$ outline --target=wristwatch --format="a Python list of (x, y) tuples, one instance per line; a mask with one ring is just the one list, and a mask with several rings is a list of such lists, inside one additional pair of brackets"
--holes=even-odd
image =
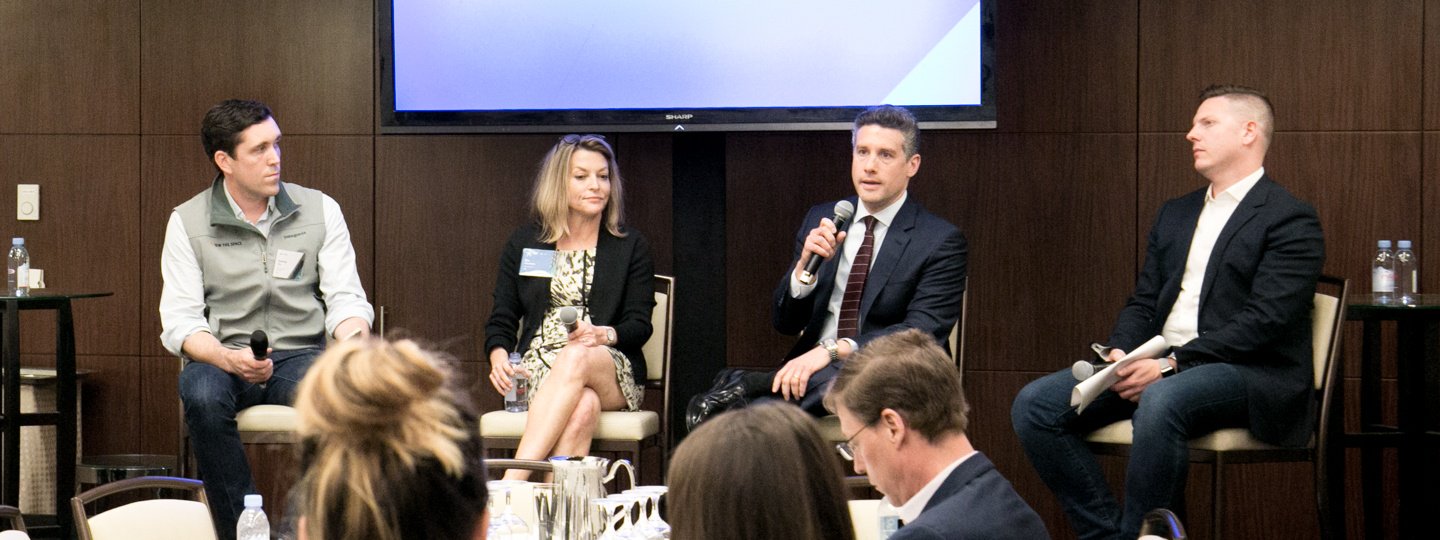
[(833, 339), (826, 339), (821, 342), (821, 346), (825, 349), (829, 356), (831, 363), (839, 361), (839, 351), (837, 342)]
[(1162, 378), (1171, 376), (1176, 372), (1175, 367), (1169, 363), (1175, 358), (1173, 354), (1167, 357), (1156, 359), (1160, 366), (1160, 371)]
[(613, 327), (605, 327), (605, 333), (607, 341), (607, 345), (613, 345), (617, 343), (617, 338), (616, 333)]

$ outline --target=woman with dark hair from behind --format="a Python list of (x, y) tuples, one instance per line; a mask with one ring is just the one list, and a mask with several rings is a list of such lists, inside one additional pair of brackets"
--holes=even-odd
[(488, 526), (486, 476), (475, 412), (445, 363), (410, 340), (391, 342), (373, 339), (336, 342), (318, 359), (300, 385), (295, 404), (302, 447), (303, 476), (297, 486), (299, 510), (298, 538), (311, 540), (424, 538), (439, 540), (483, 539)]
[(854, 538), (843, 485), (843, 470), (835, 450), (823, 440), (813, 419), (794, 405), (772, 402), (727, 412), (701, 425), (685, 439), (674, 454), (669, 472), (669, 513), (674, 538), (689, 540), (850, 540)]

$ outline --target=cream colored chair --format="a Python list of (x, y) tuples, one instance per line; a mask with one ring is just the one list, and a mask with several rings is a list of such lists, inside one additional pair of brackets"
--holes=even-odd
[[(652, 315), (653, 333), (642, 349), (646, 359), (647, 377), (645, 384), (647, 393), (657, 391), (662, 392), (662, 408), (660, 413), (646, 410), (632, 412), (616, 411), (601, 412), (592, 443), (592, 451), (625, 453), (638, 472), (644, 470), (641, 465), (643, 451), (652, 448), (659, 449), (660, 469), (663, 475), (668, 444), (670, 401), (670, 374), (674, 293), (675, 278), (669, 276), (655, 275), (655, 305)], [(484, 414), (480, 421), (480, 431), (487, 449), (504, 449), (514, 451), (524, 430), (527, 414), (500, 410)]]
[[(967, 286), (961, 297), (961, 311), (958, 319), (949, 336), (949, 348), (952, 353), (963, 383), (964, 368), (965, 326), (966, 315), (968, 308), (968, 293), (970, 289), (970, 283), (967, 279)], [(844, 442), (847, 438), (840, 429), (838, 417), (834, 415), (829, 415), (818, 419), (818, 427), (823, 438), (827, 441), (834, 443)]]
[[(188, 479), (167, 477), (142, 477), (108, 483), (86, 491), (71, 499), (77, 538), (85, 540), (206, 540), (217, 538), (212, 522), (202, 482)], [(183, 491), (193, 496), (194, 500), (176, 499), (151, 499), (132, 502), (90, 517), (84, 506), (107, 496), (131, 491), (148, 492), (159, 489)]]
[[(9, 524), (9, 530), (0, 534), (0, 540), (4, 540), (5, 534), (14, 531), (20, 533), (24, 533), (27, 531), (24, 519), (22, 513), (17, 507), (6, 505), (0, 505), (0, 520), (6, 520)], [(22, 538), (28, 538), (27, 534)], [(10, 535), (20, 538), (20, 536)]]
[[(1322, 530), (1328, 536), (1341, 533), (1330, 530), (1326, 520), (1331, 511), (1327, 464), (1331, 433), (1326, 427), (1331, 425), (1331, 415), (1344, 413), (1331, 410), (1332, 399), (1340, 384), (1338, 354), (1345, 313), (1344, 300), (1348, 291), (1348, 280), (1321, 275), (1315, 296), (1312, 314), (1313, 348), (1313, 381), (1319, 413), (1312, 438), (1306, 447), (1294, 448), (1278, 447), (1256, 440), (1246, 428), (1223, 429), (1189, 441), (1189, 462), (1213, 464), (1211, 503), (1212, 512), (1210, 537), (1217, 539), (1223, 534), (1224, 467), (1229, 464), (1277, 462), (1312, 462), (1316, 493), (1316, 502)], [(1132, 423), (1126, 420), (1111, 424), (1093, 432), (1085, 439), (1098, 454), (1128, 456), (1132, 438)]]

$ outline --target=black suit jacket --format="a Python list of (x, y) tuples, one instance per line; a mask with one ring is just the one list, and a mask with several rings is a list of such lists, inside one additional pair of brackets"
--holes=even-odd
[(985, 455), (977, 452), (954, 469), (929, 501), (917, 519), (907, 524), (891, 536), (891, 540), (949, 540), (964, 539), (997, 540), (1012, 539), (1021, 540), (1044, 539), (1050, 537), (1040, 517), (1015, 491), (1012, 485), (1002, 476)]
[[(1314, 412), (1311, 313), (1316, 282), (1324, 260), (1323, 236), (1316, 211), (1267, 177), (1262, 177), (1241, 202), (1222, 229), (1209, 258), (1201, 290), (1198, 317), (1199, 336), (1174, 352), (1182, 375), (1186, 368), (1213, 362), (1233, 363), (1246, 377), (1250, 427), (1255, 436), (1273, 444), (1302, 447), (1307, 442)], [(1160, 332), (1178, 296), (1191, 242), (1208, 187), (1167, 202), (1160, 210), (1149, 235), (1145, 265), (1137, 281), (1135, 293), (1120, 314), (1109, 344), (1129, 351)]]
[[(642, 349), (652, 332), (651, 317), (654, 306), (654, 268), (647, 241), (638, 231), (626, 228), (624, 237), (616, 237), (602, 227), (597, 241), (594, 274), (588, 298), (592, 324), (615, 327), (617, 340), (615, 347), (629, 357), (637, 382), (646, 381), (646, 367)], [(555, 250), (555, 245), (538, 241), (539, 227), (530, 223), (515, 231), (509, 239), (502, 254), (494, 292), (494, 307), (486, 328), (485, 352), (499, 347), (524, 353), (542, 322), (544, 313), (550, 306), (550, 278), (530, 277), (517, 275), (524, 248)], [(516, 338), (519, 322), (523, 317), (525, 325), (517, 346)]]
[[(860, 308), (859, 335), (853, 338), (860, 346), (879, 336), (908, 328), (917, 328), (935, 336), (940, 345), (948, 348), (948, 335), (960, 315), (962, 294), (966, 285), (967, 241), (955, 226), (923, 209), (911, 194), (897, 213), (869, 270)], [(799, 300), (789, 295), (790, 278), (795, 264), (803, 252), (804, 241), (810, 230), (819, 225), (821, 219), (833, 217), (834, 202), (812, 206), (796, 235), (792, 261), (774, 294), (773, 326), (784, 335), (803, 333), (786, 358), (794, 358), (815, 347), (828, 312), (828, 303), (834, 287), (839, 257), (830, 257), (818, 270), (819, 281), (812, 293)], [(845, 200), (858, 204), (854, 196)]]

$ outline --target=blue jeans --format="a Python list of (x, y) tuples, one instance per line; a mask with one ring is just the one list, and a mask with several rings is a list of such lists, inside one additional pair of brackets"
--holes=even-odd
[[(1138, 404), (1107, 390), (1078, 415), (1068, 401), (1076, 381), (1068, 369), (1032, 381), (1017, 396), (1012, 407), (1012, 424), (1031, 463), (1057, 498), (1080, 539), (1136, 539), (1143, 514), (1155, 508), (1172, 508), (1181, 501), (1188, 468), (1188, 440), (1222, 428), (1249, 426), (1245, 382), (1233, 366), (1222, 362), (1191, 367), (1170, 377), (1154, 382), (1142, 392)], [(1127, 417), (1134, 423), (1133, 442), (1126, 471), (1124, 514), (1108, 486), (1095, 457), (1082, 438), (1091, 431)]]
[[(179, 377), (179, 392), (182, 400), (185, 420), (200, 476), (204, 483), (219, 539), (235, 538), (237, 517), (243, 510), (244, 495), (258, 493), (240, 440), (235, 418), (238, 411), (251, 406), (263, 404), (291, 405), (299, 384), (321, 349), (303, 349), (288, 351), (275, 351), (269, 356), (274, 362), (272, 378), (262, 387), (230, 374), (213, 365), (193, 361), (184, 366)], [(273, 507), (283, 501), (266, 501), (267, 506)]]

